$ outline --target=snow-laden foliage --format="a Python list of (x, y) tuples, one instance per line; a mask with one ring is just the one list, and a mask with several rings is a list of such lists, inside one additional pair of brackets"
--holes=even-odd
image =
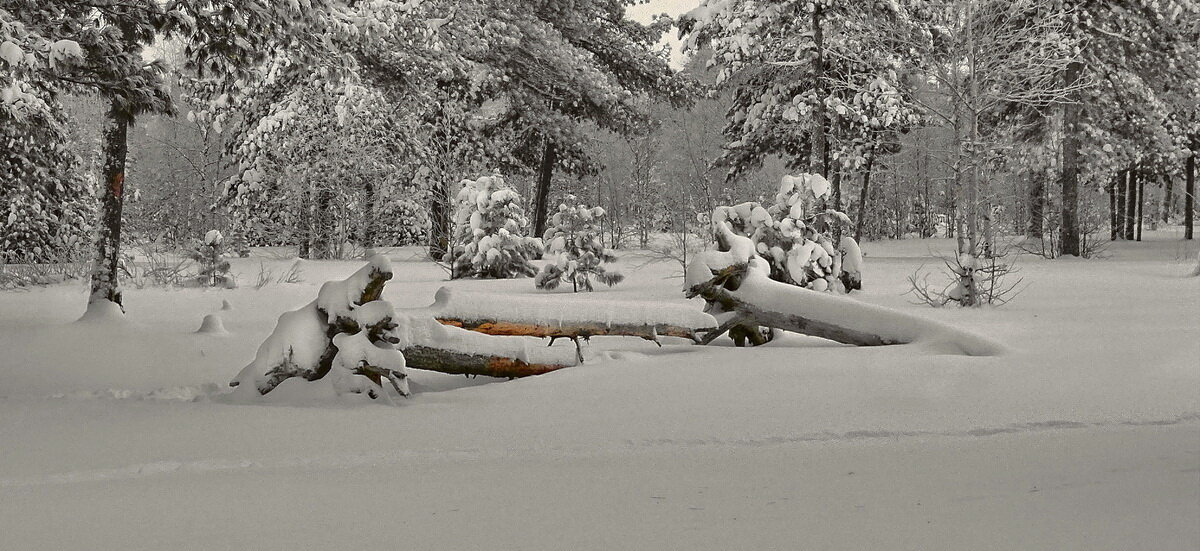
[(297, 244), (305, 257), (324, 258), (340, 256), (338, 246), (349, 241), (367, 246), (412, 244), (426, 234), (429, 220), (421, 208), (427, 193), (410, 156), (420, 145), (402, 126), (412, 122), (396, 112), (401, 106), (377, 88), (359, 86), (332, 90), (313, 80), (292, 89), (269, 107), (267, 116), (232, 142), (234, 158), (240, 159), (235, 174), (225, 182), (220, 204), (233, 216), (235, 228), (257, 245)]
[(731, 180), (758, 166), (771, 155), (782, 156), (790, 168), (825, 172), (832, 169), (834, 161), (848, 169), (857, 169), (898, 133), (920, 122), (913, 96), (903, 77), (912, 51), (889, 45), (890, 37), (883, 36), (884, 22), (900, 27), (911, 27), (910, 15), (903, 3), (874, 1), (792, 0), (765, 3), (755, 0), (707, 0), (680, 19), (688, 50), (712, 48), (709, 66), (717, 70), (717, 83), (735, 89), (725, 131), (728, 142), (720, 162), (728, 168)]
[(56, 262), (77, 260), (88, 243), (93, 220), (93, 199), (90, 187), (81, 173), (81, 159), (68, 149), (62, 118), (54, 113), (28, 113), (19, 118), (8, 112), (0, 111), (0, 143), (5, 148), (0, 157), (0, 262)]
[(221, 231), (213, 229), (207, 232), (202, 241), (198, 246), (188, 252), (187, 256), (199, 266), (196, 277), (199, 284), (203, 286), (233, 288), (234, 280), (230, 270), (230, 263), (225, 257), (225, 239)]
[[(756, 253), (769, 262), (771, 279), (819, 291), (835, 289), (838, 284), (847, 292), (861, 288), (861, 253), (851, 236), (842, 236), (836, 248), (833, 242), (839, 228), (849, 226), (851, 220), (842, 212), (822, 207), (829, 193), (829, 183), (819, 175), (783, 176), (773, 205), (767, 209), (757, 202), (718, 207), (712, 215), (714, 232), (719, 240), (727, 229), (736, 235), (748, 238)], [(844, 267), (843, 255), (849, 260)]]
[(456, 197), (455, 223), (452, 251), (452, 277), (507, 278), (536, 275), (536, 269), (530, 260), (542, 253), (542, 243), (538, 238), (524, 236), (528, 224), (517, 193), (499, 174), (461, 182), (462, 187)]
[(601, 219), (606, 215), (602, 208), (576, 204), (574, 195), (568, 195), (550, 219), (550, 224), (543, 239), (549, 257), (547, 263), (535, 278), (535, 286), (544, 289), (556, 289), (561, 281), (571, 281), (573, 291), (593, 290), (592, 278), (610, 287), (625, 279), (621, 273), (607, 270), (602, 264), (614, 262), (616, 258), (601, 242)]

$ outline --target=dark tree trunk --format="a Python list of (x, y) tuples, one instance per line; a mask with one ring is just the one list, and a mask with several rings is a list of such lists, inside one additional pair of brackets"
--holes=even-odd
[(1184, 220), (1185, 232), (1184, 239), (1189, 240), (1193, 240), (1193, 227), (1195, 204), (1195, 186), (1197, 153), (1194, 152), (1186, 161), (1186, 179), (1184, 199)]
[(1039, 239), (1043, 238), (1044, 234), (1045, 200), (1045, 181), (1036, 174), (1030, 180), (1031, 186), (1029, 192), (1029, 218), (1028, 233), (1031, 237)]
[[(1078, 212), (1078, 179), (1080, 159), (1080, 130), (1079, 125), (1081, 106), (1075, 102), (1070, 102), (1064, 105), (1064, 138), (1062, 144), (1062, 201), (1061, 234), (1060, 238), (1062, 255), (1080, 256)], [(1081, 62), (1076, 61), (1069, 64), (1064, 74), (1066, 86), (1074, 86), (1080, 77), (1083, 67)]]
[(1126, 208), (1129, 180), (1131, 176), (1131, 171), (1125, 170), (1120, 173), (1116, 186), (1116, 210), (1115, 217), (1116, 223), (1115, 228), (1115, 232), (1117, 239), (1125, 239), (1126, 217)]
[(1141, 179), (1141, 174), (1137, 168), (1130, 170), (1128, 179), (1126, 184), (1125, 199), (1126, 197), (1123, 231), (1123, 238), (1130, 241), (1134, 240), (1135, 236), (1136, 208), (1137, 200), (1136, 196), (1138, 183)]
[(839, 162), (838, 165), (831, 167), (832, 176), (831, 181), (832, 208), (840, 212), (842, 203), (841, 196), (842, 168)]
[(1118, 237), (1118, 201), (1117, 197), (1118, 189), (1124, 177), (1124, 171), (1119, 171), (1114, 181), (1110, 182), (1108, 189), (1110, 212), (1110, 240), (1115, 241)]
[(123, 308), (121, 292), (119, 286), (119, 265), (124, 181), (128, 147), (127, 136), (132, 117), (122, 111), (114, 102), (108, 114), (108, 123), (103, 133), (105, 159), (103, 171), (104, 183), (101, 202), (99, 231), (96, 242), (96, 256), (91, 278), (89, 305), (100, 300), (108, 300)]
[(815, 48), (815, 59), (813, 63), (813, 80), (812, 85), (817, 99), (813, 111), (813, 130), (810, 160), (810, 173), (820, 173), (823, 177), (828, 175), (828, 151), (826, 135), (827, 119), (823, 103), (824, 93), (824, 78), (825, 74), (823, 44), (822, 11), (821, 4), (817, 3), (813, 11), (811, 23)]
[(1169, 174), (1164, 174), (1164, 195), (1161, 214), (1161, 221), (1164, 223), (1169, 223), (1172, 210), (1173, 210), (1173, 180)]
[(535, 237), (542, 237), (546, 230), (549, 194), (557, 153), (554, 143), (547, 139), (539, 169), (538, 181), (535, 192), (534, 203), (534, 224), (533, 233)]
[(312, 218), (312, 193), (306, 186), (301, 194), (301, 202), (299, 210), (298, 222), (299, 230), (297, 237), (298, 257), (304, 259), (309, 259), (313, 256), (311, 254)]
[(315, 192), (315, 201), (313, 217), (314, 223), (310, 241), (312, 257), (318, 259), (329, 259), (334, 257), (334, 251), (335, 227), (336, 221), (332, 211), (333, 195), (332, 191), (326, 183), (320, 183)]
[(860, 199), (858, 216), (856, 221), (854, 237), (856, 242), (861, 241), (866, 212), (866, 207), (868, 199), (870, 179), (872, 171), (874, 158), (874, 146), (868, 155), (863, 177), (862, 187), (860, 191)]
[(1140, 242), (1142, 240), (1144, 199), (1145, 182), (1146, 178), (1143, 174), (1138, 181), (1138, 186), (1136, 190), (1137, 201), (1136, 202), (1135, 227), (1135, 239)]
[(361, 233), (362, 245), (367, 248), (376, 246), (378, 225), (375, 220), (375, 203), (376, 199), (373, 178), (367, 177), (364, 182), (363, 224)]
[(433, 187), (431, 195), (431, 223), (429, 237), (429, 254), (435, 260), (446, 260), (450, 255), (450, 242), (452, 237), (451, 202), (448, 183), (445, 173), (437, 179)]

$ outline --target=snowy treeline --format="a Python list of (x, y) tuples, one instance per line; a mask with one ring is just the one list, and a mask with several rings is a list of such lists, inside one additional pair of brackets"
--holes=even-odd
[[(986, 260), (998, 253), (998, 236), (1025, 235), (1041, 255), (1090, 255), (1107, 239), (1136, 239), (1141, 226), (1182, 223), (1191, 237), (1197, 152), (1200, 148), (1199, 2), (1184, 0), (1153, 3), (1031, 0), (850, 2), (785, 0), (764, 8), (752, 0), (704, 0), (685, 14), (632, 21), (621, 3), (590, 0), (539, 5), (492, 1), (188, 0), (91, 5), (63, 0), (10, 0), (0, 4), (0, 118), (8, 147), (3, 170), (0, 252), (11, 262), (93, 259), (92, 297), (119, 302), (122, 254), (132, 243), (177, 250), (193, 247), (207, 230), (218, 227), (232, 250), (264, 245), (295, 247), (302, 258), (350, 257), (371, 246), (422, 244), (436, 257), (477, 272), (489, 253), (456, 251), (457, 182), (484, 174), (503, 173), (528, 219), (524, 236), (544, 237), (557, 205), (569, 196), (606, 212), (595, 231), (602, 249), (667, 247), (656, 235), (670, 231), (685, 246), (699, 216), (748, 199), (767, 204), (783, 174), (814, 173), (829, 183), (827, 208), (848, 214), (834, 237), (870, 238), (938, 235), (956, 238), (960, 254)], [(807, 285), (830, 285), (821, 250), (799, 243), (797, 255), (812, 249), (809, 273), (788, 276)], [(656, 44), (666, 32), (681, 32), (688, 57), (677, 71)], [(515, 257), (503, 271), (530, 273)]]

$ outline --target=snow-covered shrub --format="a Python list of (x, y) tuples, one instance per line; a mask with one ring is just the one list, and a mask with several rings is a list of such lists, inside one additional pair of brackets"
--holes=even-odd
[(374, 235), (374, 242), (370, 245), (381, 246), (401, 246), (421, 244), (425, 242), (430, 226), (429, 210), (426, 203), (415, 197), (396, 197), (389, 199), (379, 206), (377, 214), (378, 226)]
[(201, 244), (194, 249), (188, 252), (188, 256), (199, 265), (197, 280), (200, 285), (206, 286), (231, 288), (235, 285), (230, 271), (230, 262), (225, 259), (224, 242), (224, 237), (220, 231), (215, 229), (207, 232)]
[(300, 379), (323, 386), (334, 394), (363, 394), (375, 398), (387, 395), (381, 383), (386, 379), (399, 395), (409, 395), (405, 358), (396, 345), (401, 341), (395, 311), (390, 303), (380, 298), (384, 284), (392, 275), (391, 265), (385, 257), (375, 255), (370, 262), (345, 280), (325, 282), (319, 290), (317, 299), (302, 308), (282, 314), (273, 332), (260, 346), (253, 361), (243, 369), (230, 384), (238, 389), (235, 393), (250, 398), (267, 394), (289, 379)]
[(463, 180), (461, 189), (456, 197), (455, 226), (452, 245), (452, 277), (505, 278), (536, 275), (536, 269), (530, 260), (542, 252), (541, 240), (522, 235), (527, 223), (516, 191), (506, 184), (500, 175), (480, 177), (476, 180)]
[(544, 238), (550, 256), (549, 261), (535, 278), (535, 286), (542, 289), (554, 289), (563, 281), (570, 281), (575, 292), (582, 288), (588, 291), (593, 291), (592, 278), (609, 286), (619, 283), (625, 277), (619, 273), (606, 270), (602, 264), (615, 261), (615, 257), (610, 250), (604, 248), (599, 237), (601, 231), (600, 220), (606, 212), (600, 207), (590, 208), (581, 204), (573, 204), (576, 198), (570, 194), (552, 217)]
[(713, 224), (728, 227), (734, 234), (749, 238), (755, 247), (755, 252), (769, 262), (771, 279), (820, 291), (834, 289), (838, 283), (847, 292), (861, 288), (861, 252), (856, 242), (850, 236), (842, 236), (834, 247), (835, 228), (849, 226), (851, 220), (843, 212), (821, 208), (822, 200), (829, 195), (829, 184), (822, 176), (815, 174), (783, 177), (773, 205), (767, 209), (755, 201), (715, 208), (712, 218)]

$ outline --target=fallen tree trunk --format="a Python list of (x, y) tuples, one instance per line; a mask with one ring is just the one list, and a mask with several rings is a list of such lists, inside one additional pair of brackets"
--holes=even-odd
[(633, 336), (657, 342), (659, 337), (666, 336), (684, 338), (699, 342), (699, 334), (717, 327), (715, 318), (688, 305), (664, 303), (597, 301), (560, 297), (510, 297), (449, 290), (443, 287), (436, 294), (435, 302), (429, 309), (430, 314), (442, 324), (491, 335), (584, 339), (594, 336)]
[(440, 372), (449, 374), (478, 375), (501, 378), (516, 378), (542, 374), (575, 365), (574, 364), (530, 363), (518, 358), (476, 354), (425, 346), (416, 345), (401, 348), (409, 368)]
[[(708, 258), (698, 258), (694, 266), (689, 266), (688, 297), (702, 297), (712, 310), (728, 317), (722, 326), (702, 337), (702, 343), (711, 341), (727, 328), (736, 345), (742, 346), (746, 336), (737, 334), (759, 325), (857, 346), (905, 345), (919, 343), (937, 348), (939, 352), (972, 355), (994, 355), (1003, 353), (1003, 347), (981, 336), (924, 318), (847, 298), (789, 285), (770, 279), (768, 267), (761, 258), (753, 257), (748, 246), (739, 242), (728, 252), (711, 251)], [(711, 275), (713, 279), (702, 280), (701, 271)]]
[[(736, 293), (743, 283), (739, 280), (747, 276), (747, 266), (743, 264), (724, 269), (713, 281), (694, 286), (689, 292), (689, 296), (699, 296), (710, 302), (719, 304), (724, 311), (735, 313), (728, 328), (734, 337), (733, 331), (740, 327), (761, 326), (776, 328), (858, 346), (878, 346), (904, 343), (899, 340), (805, 317), (801, 315), (776, 311), (769, 306), (750, 303)], [(704, 337), (710, 341), (717, 335), (715, 331)], [(810, 292), (814, 291), (791, 286), (795, 289)], [(724, 285), (733, 285), (732, 291)], [(739, 279), (736, 284), (730, 280)]]
[(436, 320), (445, 325), (457, 327), (490, 335), (503, 336), (527, 336), (545, 338), (589, 338), (593, 336), (630, 336), (658, 342), (658, 337), (665, 336), (684, 338), (699, 341), (697, 333), (712, 328), (703, 328), (695, 329), (671, 325), (607, 324), (579, 322), (567, 325), (546, 325), (533, 322), (522, 322), (488, 319), (462, 319), (446, 316), (438, 316)]

